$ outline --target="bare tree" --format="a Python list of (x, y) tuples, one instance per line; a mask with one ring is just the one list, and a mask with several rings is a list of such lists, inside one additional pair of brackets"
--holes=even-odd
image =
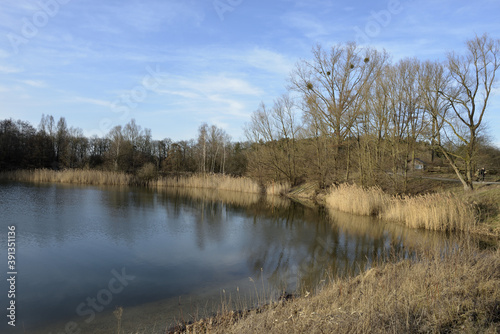
[(210, 163), (210, 172), (215, 173), (217, 163), (219, 154), (221, 154), (223, 149), (223, 138), (225, 133), (223, 129), (219, 128), (215, 125), (211, 125), (209, 128), (208, 137), (208, 155)]
[(85, 162), (88, 149), (88, 143), (89, 143), (88, 139), (84, 136), (82, 128), (77, 128), (71, 127), (68, 132), (69, 138), (69, 167), (72, 168), (77, 168), (77, 167), (81, 168)]
[(425, 61), (421, 67), (419, 77), (419, 84), (422, 107), (429, 116), (430, 125), (428, 123), (427, 133), (431, 146), (432, 153), (431, 158), (434, 162), (436, 148), (441, 141), (440, 138), (441, 133), (444, 124), (444, 120), (448, 118), (448, 113), (450, 106), (449, 102), (445, 99), (442, 96), (439, 92), (445, 91), (449, 91), (450, 77), (443, 64), (438, 62)]
[(476, 150), (478, 134), (481, 128), (484, 115), (486, 111), (493, 86), (496, 81), (496, 74), (500, 64), (500, 40), (491, 38), (486, 34), (476, 37), (466, 42), (466, 51), (464, 55), (459, 55), (453, 52), (448, 54), (447, 67), (453, 83), (449, 90), (439, 92), (449, 103), (454, 117), (449, 119), (443, 115), (439, 117), (445, 122), (450, 133), (464, 150), (452, 152), (448, 150), (441, 143), (440, 148), (462, 183), (465, 190), (472, 190), (475, 165), (474, 155)]
[(326, 123), (322, 121), (321, 117), (316, 109), (317, 103), (310, 101), (315, 96), (311, 96), (309, 100), (304, 101), (302, 106), (303, 114), (303, 124), (305, 144), (302, 148), (304, 150), (304, 160), (308, 162), (306, 168), (306, 172), (308, 176), (317, 182), (320, 188), (325, 188), (330, 178), (330, 175), (334, 169), (331, 158), (334, 154), (332, 149), (330, 132)]
[(403, 176), (402, 190), (406, 192), (408, 172), (410, 167), (409, 162), (415, 159), (415, 151), (418, 143), (423, 137), (427, 123), (420, 101), (419, 77), (420, 61), (414, 59), (404, 59), (392, 66), (388, 66), (386, 69), (384, 94), (387, 99), (386, 103), (388, 122), (387, 121), (388, 133), (387, 139), (390, 144), (390, 148), (392, 155), (393, 184), (398, 190), (400, 187), (401, 176)]
[[(391, 94), (391, 82), (389, 79), (389, 67), (392, 65), (386, 65), (380, 75), (378, 75), (371, 89), (370, 98), (367, 102), (366, 107), (366, 111), (363, 116), (362, 131), (358, 131), (358, 148), (360, 175), (362, 184), (370, 183), (374, 185), (377, 180), (377, 176), (387, 178), (386, 170), (389, 168), (386, 161), (393, 161), (391, 154), (390, 142), (391, 134), (390, 118), (392, 101)], [(387, 156), (391, 156), (388, 160)]]
[(225, 175), (225, 170), (226, 162), (228, 154), (228, 149), (230, 149), (231, 143), (231, 136), (229, 135), (224, 131), (221, 138), (222, 142), (222, 152), (221, 163), (220, 172)]
[[(304, 60), (300, 62), (290, 76), (290, 89), (301, 93), (307, 103), (315, 103), (314, 108), (318, 117), (328, 125), (333, 136), (335, 151), (335, 159), (339, 159), (339, 150), (345, 139), (350, 135), (353, 128), (358, 119), (366, 100), (369, 88), (379, 74), (388, 57), (385, 52), (379, 52), (373, 49), (357, 47), (355, 43), (349, 43), (345, 45), (340, 44), (332, 47), (328, 52), (317, 46), (313, 49), (313, 59), (309, 61)], [(350, 159), (348, 154), (346, 162), (348, 171)]]
[(198, 131), (199, 133), (197, 147), (198, 145), (199, 156), (198, 160), (199, 160), (200, 171), (204, 174), (206, 173), (206, 160), (207, 152), (208, 130), (208, 123), (204, 123), (199, 127)]
[(302, 130), (296, 118), (297, 111), (293, 100), (286, 94), (275, 100), (273, 107), (269, 110), (263, 102), (258, 110), (253, 113), (251, 123), (247, 125), (245, 130), (248, 140), (255, 144), (253, 154), (249, 161), (250, 167), (260, 171), (263, 165), (275, 173), (275, 178), (284, 178), (292, 184), (296, 184), (301, 173), (298, 169), (299, 163), (298, 140)]
[(119, 161), (122, 155), (122, 150), (125, 140), (122, 131), (122, 127), (119, 125), (112, 128), (108, 134), (108, 136), (110, 143), (109, 154), (111, 159), (113, 163), (114, 171), (118, 170), (119, 166)]
[(61, 117), (57, 123), (56, 142), (55, 140), (56, 146), (56, 151), (55, 149), (57, 163), (59, 168), (62, 167), (69, 167), (70, 164), (69, 159), (69, 133), (66, 121), (64, 117)]

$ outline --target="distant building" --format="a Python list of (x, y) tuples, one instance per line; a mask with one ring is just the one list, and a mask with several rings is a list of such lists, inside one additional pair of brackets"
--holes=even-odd
[(423, 171), (425, 168), (426, 163), (422, 160), (418, 158), (416, 158), (411, 161), (411, 168), (414, 170), (419, 171)]

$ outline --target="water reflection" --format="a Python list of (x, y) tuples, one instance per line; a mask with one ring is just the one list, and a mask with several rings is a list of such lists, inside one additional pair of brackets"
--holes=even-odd
[[(136, 278), (124, 292), (116, 296), (106, 310), (111, 312), (117, 304), (126, 308), (163, 300), (174, 299), (180, 295), (198, 294), (200, 289), (218, 295), (221, 289), (241, 287), (247, 282), (247, 293), (253, 290), (248, 278), (262, 282), (268, 289), (292, 291), (297, 288), (312, 289), (326, 278), (355, 272), (391, 254), (410, 257), (414, 248), (422, 244), (438, 245), (443, 242), (443, 234), (411, 230), (374, 220), (302, 205), (279, 197), (261, 197), (254, 194), (173, 188), (154, 191), (124, 187), (84, 187), (68, 185), (31, 185), (13, 183), (0, 185), (0, 209), (2, 213), (1, 229), (6, 230), (6, 225), (15, 224), (19, 232), (19, 270), (23, 288), (18, 300), (23, 316), (22, 320), (27, 328), (39, 327), (44, 321), (51, 322), (73, 319), (80, 324), (83, 320), (75, 315), (75, 307), (109, 283), (111, 269), (124, 269)], [(0, 249), (6, 249), (6, 239), (0, 241)], [(0, 282), (0, 289), (6, 292), (6, 282)]]

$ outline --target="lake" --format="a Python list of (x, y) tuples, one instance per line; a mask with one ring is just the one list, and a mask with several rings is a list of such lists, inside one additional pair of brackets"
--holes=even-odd
[(0, 283), (4, 316), (0, 329), (2, 333), (116, 333), (117, 319), (112, 313), (119, 307), (123, 307), (122, 328), (146, 333), (159, 332), (172, 325), (175, 320), (189, 320), (212, 314), (224, 304), (239, 308), (254, 306), (275, 297), (284, 292), (313, 291), (338, 276), (355, 273), (392, 256), (411, 256), (414, 248), (426, 244), (430, 248), (446, 241), (444, 234), (412, 230), (370, 218), (328, 211), (320, 207), (308, 207), (282, 198), (204, 190), (168, 189), (158, 192), (140, 188), (11, 183), (0, 183), (0, 250), (3, 271), (2, 278), (7, 276), (7, 234), (9, 226), (16, 226), (16, 276), (15, 280), (16, 328), (8, 325), (6, 296), (10, 286), (5, 278)]

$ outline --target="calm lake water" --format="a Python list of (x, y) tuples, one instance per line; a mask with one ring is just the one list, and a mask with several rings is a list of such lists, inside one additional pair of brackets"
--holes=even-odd
[[(412, 248), (425, 242), (435, 246), (445, 241), (443, 235), (407, 229), (368, 218), (328, 212), (321, 208), (309, 207), (276, 197), (265, 198), (248, 194), (173, 189), (157, 192), (132, 188), (59, 185), (34, 185), (19, 183), (2, 183), (0, 187), (0, 255), (3, 280), (0, 285), (3, 314), (0, 333), (15, 333), (116, 333), (117, 320), (112, 313), (119, 305), (124, 308), (122, 328), (143, 333), (161, 332), (176, 319), (188, 320), (194, 316), (203, 316), (220, 306), (221, 300), (238, 304), (254, 304), (280, 291), (313, 290), (323, 284), (326, 279), (364, 269), (372, 263), (397, 254), (411, 255)], [(16, 327), (7, 326), (7, 310), (7, 232), (10, 225), (16, 226)]]

